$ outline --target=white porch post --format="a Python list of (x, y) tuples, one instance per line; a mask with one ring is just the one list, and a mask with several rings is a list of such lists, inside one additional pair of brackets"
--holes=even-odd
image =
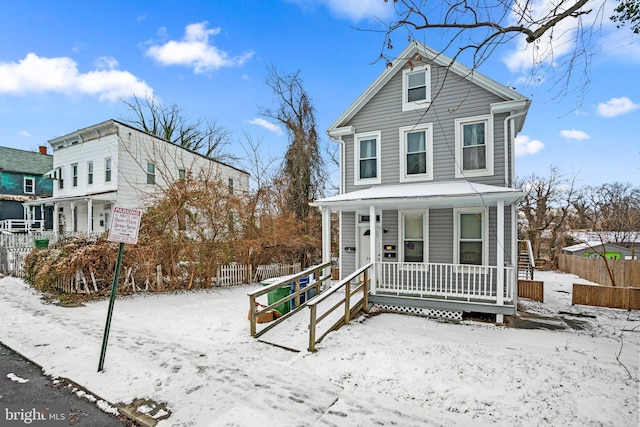
[(72, 201), (70, 204), (71, 214), (71, 230), (72, 232), (76, 232), (77, 231), (76, 227), (77, 221), (76, 223), (75, 212), (76, 214), (75, 205), (76, 207), (75, 202)]
[(88, 209), (87, 214), (87, 235), (90, 235), (93, 231), (93, 227), (92, 208), (93, 208), (92, 203), (92, 199), (90, 196), (87, 200), (87, 205)]
[(370, 291), (372, 295), (376, 295), (376, 290), (377, 278), (376, 272), (377, 268), (376, 263), (377, 263), (376, 254), (377, 241), (376, 236), (376, 217), (375, 206), (371, 205), (369, 209), (369, 215), (370, 245), (370, 259), (373, 264), (373, 267), (369, 276), (371, 280)]
[(45, 229), (45, 222), (46, 218), (45, 213), (45, 206), (46, 205), (42, 204), (40, 206), (40, 214), (41, 212), (40, 219), (40, 231), (44, 231)]
[[(322, 263), (331, 262), (331, 222), (330, 209), (325, 207), (321, 208), (322, 216)], [(324, 273), (324, 275), (331, 275), (331, 268), (329, 267)]]
[[(504, 201), (497, 201), (497, 237), (496, 241), (497, 269), (497, 300), (496, 302), (498, 306), (504, 305), (504, 253), (505, 249), (504, 242)], [(504, 319), (502, 314), (497, 314), (496, 319), (496, 323), (503, 323)]]
[(53, 230), (56, 236), (58, 236), (59, 232), (59, 207), (58, 203), (54, 203), (53, 212)]
[(517, 307), (518, 300), (517, 283), (517, 275), (518, 245), (517, 236), (518, 232), (517, 215), (516, 210), (515, 203), (512, 203), (510, 207), (511, 221), (511, 267), (513, 272), (511, 280), (513, 281), (513, 288), (512, 292), (513, 304)]

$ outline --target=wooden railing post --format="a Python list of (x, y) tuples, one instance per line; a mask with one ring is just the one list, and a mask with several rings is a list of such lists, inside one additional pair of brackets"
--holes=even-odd
[(364, 271), (363, 296), (363, 310), (366, 314), (367, 313), (369, 312), (368, 305), (368, 289), (369, 285), (368, 280), (368, 269)]
[(345, 283), (345, 312), (344, 319), (345, 325), (350, 323), (350, 319), (350, 289), (351, 289), (350, 282)]
[(315, 352), (316, 336), (316, 329), (317, 323), (316, 316), (317, 312), (316, 309), (316, 305), (309, 306), (310, 310), (309, 338), (309, 346), (308, 348), (310, 352)]
[(250, 295), (250, 306), (249, 310), (250, 316), (250, 336), (255, 336), (256, 332), (256, 322), (255, 301), (255, 297), (254, 295)]
[(295, 306), (296, 308), (300, 306), (300, 293), (299, 295), (300, 287), (300, 279), (296, 279), (294, 282), (295, 302)]

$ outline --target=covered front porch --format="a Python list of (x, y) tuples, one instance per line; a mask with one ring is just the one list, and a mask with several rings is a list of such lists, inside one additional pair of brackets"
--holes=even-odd
[[(515, 189), (461, 181), (451, 182), (377, 186), (315, 201), (312, 205), (321, 208), (323, 220), (323, 262), (331, 259), (330, 245), (331, 211), (340, 212), (340, 269), (342, 278), (367, 262), (374, 263), (371, 271), (370, 302), (382, 305), (496, 314), (498, 322), (502, 322), (502, 316), (515, 313), (517, 294), (516, 283), (517, 245), (515, 204), (523, 193)], [(469, 219), (477, 222), (477, 242), (469, 236), (464, 228)]]
[(53, 207), (53, 230), (57, 233), (63, 234), (74, 233), (84, 233), (88, 234), (104, 232), (108, 231), (113, 207), (115, 205), (117, 193), (113, 191), (108, 192), (76, 196), (43, 198), (24, 203), (26, 209), (35, 206), (40, 206), (41, 210), (45, 207)]

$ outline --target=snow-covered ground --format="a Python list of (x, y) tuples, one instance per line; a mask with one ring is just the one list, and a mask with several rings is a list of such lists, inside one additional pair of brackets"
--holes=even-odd
[(360, 319), (324, 338), (316, 353), (295, 353), (257, 341), (249, 336), (247, 292), (259, 285), (175, 294), (135, 296), (116, 300), (104, 372), (97, 371), (108, 301), (94, 302), (81, 307), (64, 307), (44, 302), (38, 293), (20, 280), (8, 277), (0, 279), (0, 340), (44, 367), (49, 375), (71, 379), (111, 403), (128, 403), (138, 398), (164, 403), (172, 415), (159, 426), (270, 426), (469, 425), (638, 426), (640, 325), (640, 312), (577, 306), (571, 306), (571, 282), (587, 283), (573, 275), (541, 271), (536, 278), (545, 282), (545, 303), (521, 302), (525, 310), (540, 324), (559, 329), (517, 329), (470, 321), (452, 323), (388, 313)]

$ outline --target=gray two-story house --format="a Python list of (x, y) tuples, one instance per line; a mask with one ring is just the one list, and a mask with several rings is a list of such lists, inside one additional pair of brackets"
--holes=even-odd
[(514, 186), (514, 139), (522, 127), (531, 101), (515, 91), (417, 42), (412, 42), (401, 54), (328, 129), (329, 136), (340, 144), (340, 191), (338, 195), (314, 201), (312, 205), (320, 208), (323, 216), (323, 259), (329, 261), (331, 211), (339, 212), (341, 278), (372, 262), (371, 302), (394, 309), (431, 314), (436, 310), (450, 317), (459, 317), (464, 312), (496, 313), (498, 323), (516, 311), (517, 226), (516, 203), (524, 194)]

